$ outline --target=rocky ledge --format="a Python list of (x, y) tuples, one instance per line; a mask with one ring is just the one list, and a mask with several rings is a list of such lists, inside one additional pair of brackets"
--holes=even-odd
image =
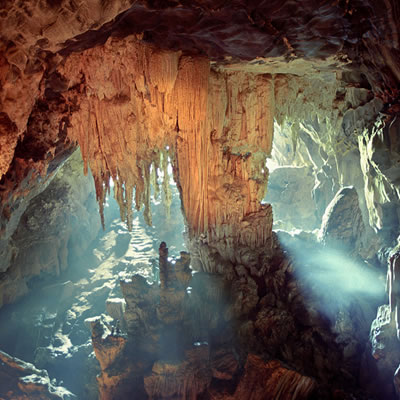
[(56, 380), (50, 380), (47, 371), (38, 369), (31, 364), (27, 363), (0, 351), (0, 398), (6, 400), (73, 400), (77, 397), (63, 387), (57, 385)]

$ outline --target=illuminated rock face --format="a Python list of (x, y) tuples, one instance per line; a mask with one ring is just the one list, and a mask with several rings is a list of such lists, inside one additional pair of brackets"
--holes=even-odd
[(25, 399), (40, 400), (71, 400), (77, 397), (61, 386), (56, 386), (56, 382), (50, 379), (46, 371), (37, 369), (32, 364), (24, 362), (5, 353), (0, 351), (0, 358), (1, 362), (0, 373), (1, 380), (0, 393), (1, 397), (7, 400), (21, 400)]
[(35, 277), (43, 280), (59, 277), (68, 267), (68, 261), (71, 254), (82, 256), (90, 243), (96, 236), (100, 228), (100, 224), (96, 210), (97, 206), (93, 194), (93, 182), (91, 176), (83, 177), (82, 172), (82, 161), (77, 151), (60, 169), (55, 177), (42, 185), (40, 194), (37, 189), (29, 194), (20, 208), (25, 208), (21, 216), (20, 222), (8, 241), (4, 239), (0, 241), (2, 256), (0, 272), (0, 307), (6, 304), (13, 303), (29, 291), (29, 281)]
[[(102, 203), (109, 177), (114, 179), (122, 212), (130, 225), (131, 217), (132, 188), (136, 189), (136, 208), (144, 207), (150, 222), (149, 200), (151, 179), (150, 166), (158, 167), (169, 153), (173, 159), (175, 176), (180, 186), (183, 206), (191, 235), (208, 234), (214, 239), (226, 237), (234, 242), (254, 247), (264, 244), (271, 231), (271, 212), (260, 204), (265, 188), (267, 173), (264, 162), (271, 150), (274, 107), (273, 83), (270, 77), (239, 72), (211, 72), (208, 59), (185, 57), (179, 53), (163, 52), (142, 44), (132, 37), (123, 41), (111, 39), (106, 45), (71, 56), (59, 70), (68, 87), (82, 86), (78, 110), (70, 119), (71, 127), (67, 136), (80, 144), (84, 162), (89, 163), (95, 179), (98, 197)], [(264, 213), (266, 220), (265, 228), (250, 238), (244, 221), (244, 229), (240, 229), (243, 219), (259, 212)], [(100, 59), (104, 61), (102, 66), (97, 63)]]

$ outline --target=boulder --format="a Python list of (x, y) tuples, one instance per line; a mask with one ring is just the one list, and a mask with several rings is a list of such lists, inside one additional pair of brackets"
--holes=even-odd
[(345, 187), (338, 191), (335, 196), (326, 209), (322, 220), (322, 224), (320, 229), (319, 236), (320, 241), (327, 246), (333, 248), (342, 248), (355, 254), (359, 253), (362, 246), (362, 239), (365, 229), (359, 204), (357, 190), (353, 187)]
[(23, 361), (0, 351), (0, 398), (6, 400), (71, 400), (76, 399), (76, 396), (62, 386), (58, 386), (55, 381), (50, 379), (46, 370), (39, 370), (32, 364)]

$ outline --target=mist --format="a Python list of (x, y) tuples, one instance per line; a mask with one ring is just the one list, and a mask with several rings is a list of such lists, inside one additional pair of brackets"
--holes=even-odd
[(318, 309), (329, 317), (340, 308), (350, 307), (354, 300), (367, 300), (370, 304), (383, 298), (385, 291), (385, 281), (382, 272), (370, 264), (360, 259), (353, 258), (344, 252), (344, 247), (330, 248), (308, 240), (292, 236), (286, 232), (278, 231), (277, 233), (283, 248), (289, 253), (293, 260), (294, 268), (294, 274), (300, 285), (305, 290), (305, 294), (311, 296), (312, 300), (316, 301)]

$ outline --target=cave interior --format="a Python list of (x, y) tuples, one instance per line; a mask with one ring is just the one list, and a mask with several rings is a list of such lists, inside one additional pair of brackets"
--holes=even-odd
[(393, 400), (400, 399), (400, 106), (400, 0), (114, 0), (2, 0), (0, 12), (0, 399), (9, 400), (125, 400)]

